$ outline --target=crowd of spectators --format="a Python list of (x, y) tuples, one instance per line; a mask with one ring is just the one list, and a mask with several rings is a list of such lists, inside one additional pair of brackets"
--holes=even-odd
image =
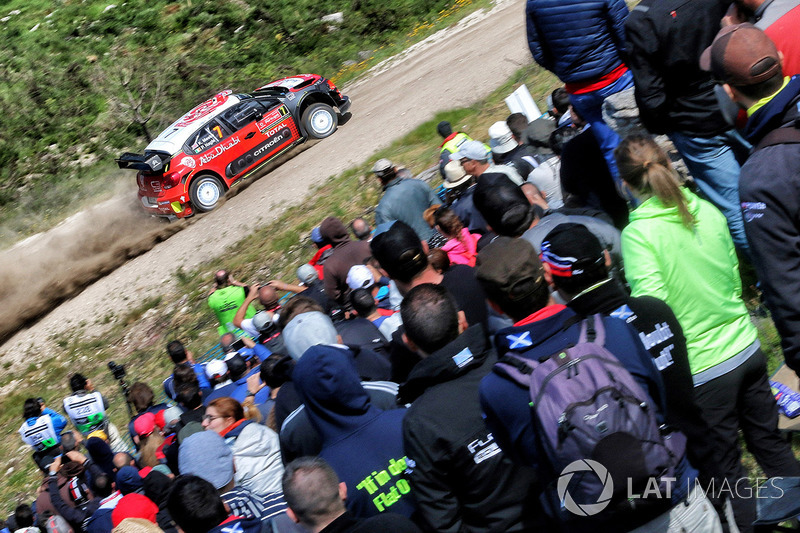
[[(158, 392), (138, 381), (125, 394), (133, 412), (124, 436), (107, 417), (108, 402), (82, 374), (71, 375), (63, 416), (36, 397), (25, 401), (20, 433), (43, 477), (34, 502), (20, 504), (5, 523), (9, 533), (278, 532), (752, 531), (757, 510), (741, 455), (739, 433), (767, 478), (800, 476), (800, 464), (778, 429), (779, 412), (755, 328), (743, 301), (739, 261), (752, 262), (780, 333), (788, 366), (800, 371), (800, 274), (798, 210), (800, 81), (796, 77), (798, 35), (779, 22), (800, 21), (798, 2), (739, 0), (732, 6), (712, 0), (641, 0), (630, 14), (624, 0), (527, 0), (527, 30), (533, 58), (566, 84), (548, 96), (549, 114), (538, 118), (515, 113), (489, 127), (485, 142), (440, 122), (442, 198), (401, 164), (380, 158), (371, 171), (384, 189), (373, 220), (326, 217), (310, 234), (317, 253), (297, 269), (297, 280), (244, 284), (225, 270), (216, 271), (207, 304), (218, 321), (222, 356), (203, 363), (177, 339), (165, 346), (173, 370)], [(688, 182), (675, 171), (665, 149), (646, 133), (620, 137), (603, 118), (604, 100), (634, 94), (644, 130), (668, 136), (690, 170)]]

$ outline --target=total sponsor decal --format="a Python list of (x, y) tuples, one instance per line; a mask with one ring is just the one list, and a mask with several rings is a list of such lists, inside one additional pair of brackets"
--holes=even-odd
[(225, 103), (230, 95), (232, 94), (232, 90), (225, 90), (206, 101), (200, 104), (185, 114), (173, 126), (177, 128), (183, 127), (188, 125), (212, 111)]
[(226, 167), (226, 177), (231, 178), (261, 160), (273, 150), (278, 148), (282, 145), (291, 140), (293, 136), (289, 127), (284, 125), (275, 128), (266, 133), (268, 136), (266, 140), (233, 161)]
[(223, 154), (226, 151), (230, 149), (235, 145), (239, 144), (240, 140), (238, 137), (235, 137), (226, 144), (221, 144), (216, 146), (213, 151), (210, 152), (201, 156), (199, 161), (202, 166)]

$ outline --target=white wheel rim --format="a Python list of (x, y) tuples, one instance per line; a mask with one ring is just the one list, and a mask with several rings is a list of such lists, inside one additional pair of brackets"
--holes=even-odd
[(311, 128), (318, 134), (323, 134), (328, 132), (332, 127), (333, 121), (330, 113), (325, 110), (321, 109), (314, 112), (311, 117)]
[(197, 196), (198, 200), (202, 206), (207, 207), (213, 206), (219, 199), (220, 195), (219, 187), (214, 183), (210, 181), (207, 181), (200, 184), (197, 190)]

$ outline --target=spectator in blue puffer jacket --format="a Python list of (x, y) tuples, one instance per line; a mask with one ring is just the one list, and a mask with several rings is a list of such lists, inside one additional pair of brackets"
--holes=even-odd
[(589, 124), (600, 145), (612, 175), (618, 181), (618, 174), (612, 151), (621, 142), (619, 137), (602, 119), (602, 103), (606, 97), (629, 88), (633, 87), (633, 76), (624, 63), (625, 43), (624, 25), (628, 15), (628, 9), (624, 0), (528, 0), (526, 9), (527, 17), (527, 32), (530, 49), (536, 62), (556, 75), (564, 83), (572, 105)]

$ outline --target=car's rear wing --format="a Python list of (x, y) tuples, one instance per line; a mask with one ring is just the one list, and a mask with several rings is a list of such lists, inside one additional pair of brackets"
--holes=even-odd
[(138, 170), (142, 171), (153, 172), (165, 171), (165, 165), (171, 157), (167, 154), (162, 154), (158, 152), (154, 152), (143, 154), (139, 154), (127, 152), (122, 154), (119, 158), (115, 159), (120, 169)]

